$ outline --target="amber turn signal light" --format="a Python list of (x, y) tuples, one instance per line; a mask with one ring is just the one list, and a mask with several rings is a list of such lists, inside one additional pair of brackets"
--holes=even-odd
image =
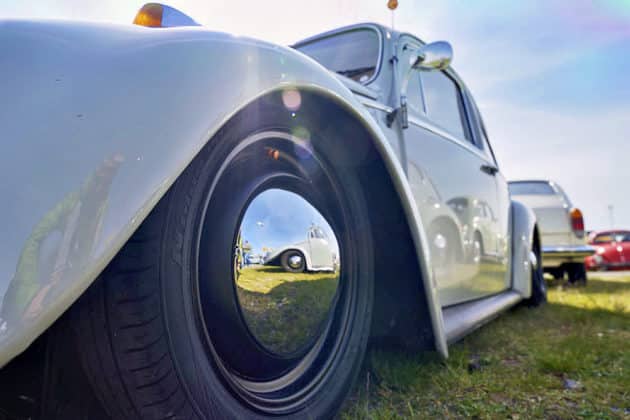
[(201, 26), (187, 15), (175, 8), (157, 3), (147, 3), (139, 10), (133, 22), (134, 24), (147, 27), (159, 28), (191, 26)]
[(161, 4), (153, 3), (147, 3), (139, 10), (133, 22), (134, 24), (142, 26), (151, 27), (162, 27), (163, 7)]

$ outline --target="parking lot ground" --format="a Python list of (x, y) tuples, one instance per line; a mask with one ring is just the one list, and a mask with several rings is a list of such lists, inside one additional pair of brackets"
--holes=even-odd
[(341, 414), (341, 418), (380, 419), (409, 418), (546, 418), (569, 419), (575, 418), (630, 419), (630, 272), (590, 273), (587, 287), (570, 287), (563, 283), (549, 282), (549, 303), (541, 308), (516, 307), (450, 348), (450, 358), (444, 362), (434, 353), (410, 354), (373, 350), (369, 354), (357, 385)]

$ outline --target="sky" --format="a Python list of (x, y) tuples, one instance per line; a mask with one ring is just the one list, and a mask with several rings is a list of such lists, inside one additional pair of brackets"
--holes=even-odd
[[(630, 228), (630, 42), (630, 0), (530, 0), (517, 2), (501, 0), (399, 0), (400, 4), (393, 17), (395, 28), (413, 33), (426, 41), (447, 40), (454, 46), (453, 66), (471, 90), (482, 112), (502, 171), (509, 179), (530, 178), (552, 179), (562, 185), (576, 206), (583, 210), (587, 229), (611, 228), (611, 207), (615, 226)], [(368, 21), (392, 25), (392, 15), (386, 7), (387, 0), (248, 1), (176, 0), (167, 3), (188, 14), (201, 24), (216, 30), (254, 37), (281, 44), (290, 44), (302, 38), (343, 25)], [(80, 0), (0, 0), (0, 17), (52, 18), (130, 23), (143, 2), (124, 0), (102, 0), (91, 2)]]
[(332, 229), (327, 220), (320, 214), (318, 210), (297, 194), (279, 189), (270, 189), (261, 193), (253, 199), (245, 212), (241, 225), (242, 240), (247, 242), (251, 245), (253, 254), (265, 256), (267, 252), (272, 253), (286, 247), (306, 241), (309, 228), (313, 225), (322, 229), (325, 234), (330, 252), (339, 257), (339, 249), (337, 241)]

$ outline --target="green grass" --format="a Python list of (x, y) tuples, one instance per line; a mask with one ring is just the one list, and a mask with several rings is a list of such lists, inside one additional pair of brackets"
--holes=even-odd
[[(537, 309), (517, 307), (450, 348), (450, 358), (444, 362), (435, 353), (409, 354), (373, 350), (367, 356), (365, 366), (357, 386), (341, 414), (341, 418), (377, 419), (422, 418), (550, 418), (555, 419), (590, 418), (597, 419), (630, 418), (630, 276), (592, 274), (587, 287), (568, 287), (550, 283), (549, 304)], [(565, 380), (579, 381), (576, 389), (565, 388)]]
[(260, 343), (273, 352), (284, 354), (292, 353), (308, 343), (309, 339), (316, 336), (327, 316), (336, 292), (338, 281), (338, 274), (333, 272), (289, 273), (279, 267), (253, 266), (241, 269), (237, 281), (237, 292), (244, 317), (250, 330)]

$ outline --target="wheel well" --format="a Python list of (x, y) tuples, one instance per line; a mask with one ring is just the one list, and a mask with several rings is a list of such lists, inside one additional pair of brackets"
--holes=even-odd
[(533, 243), (533, 247), (536, 253), (538, 258), (541, 258), (541, 248), (539, 231), (538, 226), (536, 223), (534, 226), (533, 233), (533, 237), (532, 239)]
[(263, 107), (293, 116), (294, 133), (307, 137), (313, 132), (325, 147), (332, 148), (338, 164), (343, 165), (358, 174), (368, 208), (371, 232), (376, 245), (374, 251), (375, 277), (375, 303), (372, 318), (371, 343), (392, 346), (402, 345), (416, 349), (434, 348), (434, 337), (424, 284), (414, 243), (401, 202), (385, 164), (375, 145), (375, 139), (355, 115), (334, 101), (315, 92), (301, 91), (301, 104), (298, 110), (290, 111), (283, 105), (281, 92), (275, 92), (261, 98), (249, 106)]

